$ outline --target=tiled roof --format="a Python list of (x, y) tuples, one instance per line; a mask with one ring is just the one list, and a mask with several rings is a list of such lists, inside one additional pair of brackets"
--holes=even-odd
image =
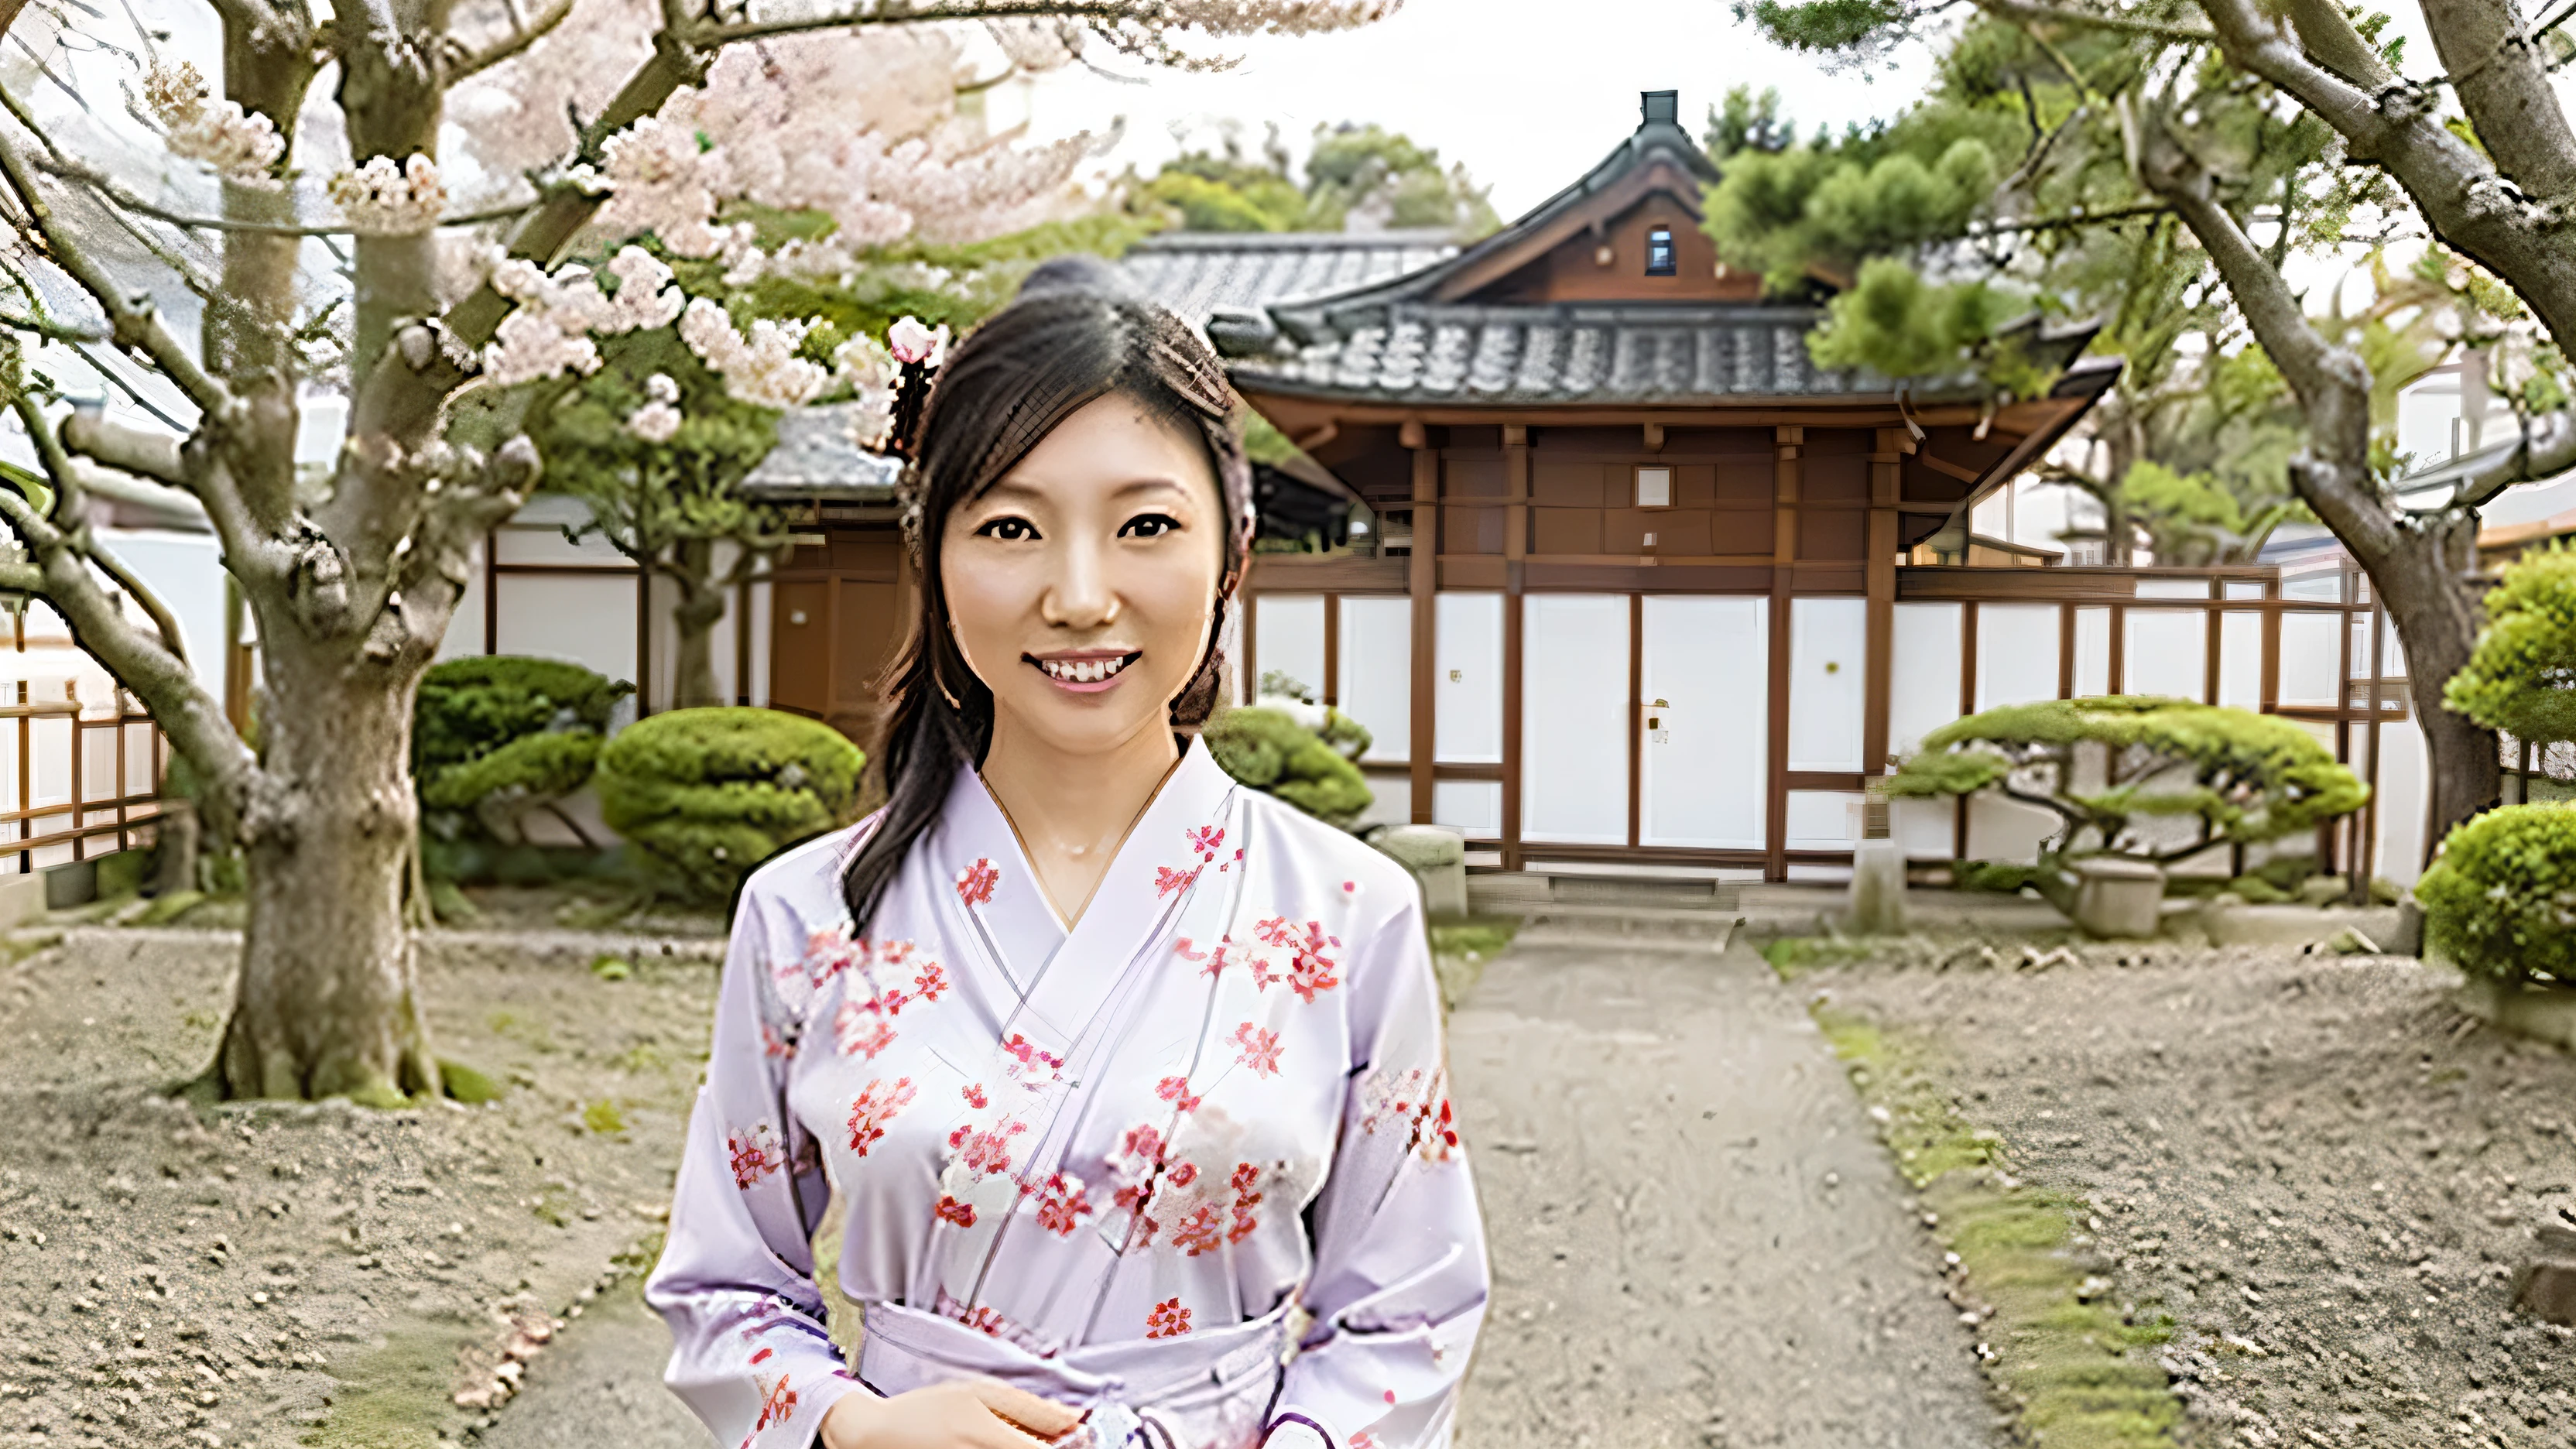
[(814, 500), (849, 502), (890, 502), (902, 466), (899, 461), (860, 449), (848, 436), (855, 404), (841, 403), (791, 409), (779, 416), (777, 445), (739, 485), (744, 494), (767, 501)]
[(1387, 401), (1701, 402), (1710, 400), (1889, 392), (1891, 383), (1871, 373), (1818, 368), (1809, 355), (1805, 339), (1819, 316), (1816, 309), (1790, 306), (1449, 306), (1401, 304), (1334, 315), (1304, 347), (1281, 340), (1268, 352), (1238, 358), (1233, 368), (1240, 384), (1269, 390), (1322, 393)]
[(1455, 254), (1458, 248), (1444, 231), (1398, 230), (1375, 233), (1166, 233), (1146, 239), (1122, 258), (1122, 268), (1141, 292), (1175, 311), (1194, 326), (1202, 326), (1219, 310), (1252, 311), (1276, 303), (1308, 300), (1377, 284), (1429, 267)]

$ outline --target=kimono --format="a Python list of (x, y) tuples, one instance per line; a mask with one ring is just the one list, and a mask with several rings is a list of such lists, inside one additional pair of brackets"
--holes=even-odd
[[(972, 1373), (993, 1377), (1086, 1411), (1062, 1444), (1099, 1449), (1400, 1449), (1443, 1445), (1490, 1285), (1477, 1202), (1447, 1095), (1440, 1010), (1417, 889), (1407, 871), (1367, 846), (1233, 781), (1194, 740), (1124, 842), (1076, 925), (1060, 922), (980, 775), (962, 768), (939, 819), (911, 849), (865, 937), (852, 936), (841, 873), (875, 820), (787, 851), (751, 875), (732, 930), (706, 1083), (694, 1108), (664, 1251), (646, 1290), (676, 1339), (666, 1380), (729, 1449), (802, 1449), (843, 1394), (892, 1394)], [(807, 1243), (830, 1188), (848, 1205), (839, 1284), (866, 1313), (856, 1374), (828, 1340)]]

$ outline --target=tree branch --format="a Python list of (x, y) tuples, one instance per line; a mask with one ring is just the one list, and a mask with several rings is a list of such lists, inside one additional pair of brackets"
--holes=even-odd
[[(38, 170), (89, 188), (107, 205), (186, 230), (283, 237), (325, 237), (363, 234), (347, 223), (311, 224), (207, 216), (173, 210), (143, 198), (101, 172), (57, 157), (35, 161)], [(539, 203), (533, 200), (502, 204), (440, 218), (433, 225), (438, 228), (465, 227), (514, 218), (534, 209)]]
[(2511, 7), (2502, 0), (2420, 0), (2420, 7), (2438, 55), (2470, 123), (2503, 172), (2533, 196), (2556, 202), (2576, 191), (2576, 141), (2547, 74), (2542, 57)]
[[(197, 363), (170, 333), (146, 298), (138, 306), (56, 217), (41, 191), (27, 158), (14, 141), (0, 135), (0, 174), (34, 225), (50, 257), (96, 301), (109, 319), (112, 339), (121, 347), (142, 355), (180, 387), (201, 410), (210, 415), (223, 415), (233, 401), (228, 390)], [(0, 87), (0, 103), (32, 132), (37, 129), (17, 100)]]
[(107, 340), (104, 335), (87, 329), (10, 311), (0, 311), (0, 329), (24, 332), (51, 341), (66, 343), (93, 343)]
[(450, 86), (521, 54), (537, 41), (560, 26), (572, 12), (574, 0), (556, 0), (555, 4), (531, 21), (514, 29), (511, 35), (480, 50), (461, 54), (442, 67), (442, 85)]
[(2061, 24), (2191, 43), (2210, 43), (2218, 39), (2212, 31), (2202, 28), (2128, 16), (2066, 9), (2019, 0), (1973, 0), (1979, 8), (1997, 16), (2021, 22)]

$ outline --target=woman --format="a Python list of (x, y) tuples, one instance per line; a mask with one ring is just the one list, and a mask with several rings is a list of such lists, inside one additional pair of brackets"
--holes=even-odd
[[(783, 853), (744, 888), (664, 1254), (647, 1289), (677, 1340), (667, 1379), (726, 1445), (1006, 1449), (1040, 1440), (1110, 1449), (1376, 1449), (1443, 1444), (1488, 1286), (1476, 1201), (1446, 1100), (1436, 988), (1411, 878), (1367, 847), (1229, 779), (1192, 734), (1215, 702), (1221, 612), (1242, 577), (1251, 533), (1248, 474), (1215, 357), (1168, 312), (1114, 292), (1099, 270), (1053, 266), (955, 350), (928, 401), (906, 497), (923, 607), (880, 754), (890, 802), (866, 822)], [(849, 1206), (840, 1284), (867, 1312), (856, 1376), (828, 1341), (807, 1243), (829, 1182)], [(1295, 1311), (1312, 1315), (1289, 1357)]]

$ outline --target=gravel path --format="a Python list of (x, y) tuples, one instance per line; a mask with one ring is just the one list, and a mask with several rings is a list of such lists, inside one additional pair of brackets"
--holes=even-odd
[(1895, 969), (1893, 960), (1817, 972), (1798, 984), (1884, 1029), (1973, 1127), (1997, 1133), (2014, 1174), (2089, 1202), (2090, 1242), (2120, 1301), (2177, 1320), (2164, 1365), (2188, 1405), (2187, 1442), (2230, 1446), (2566, 1446), (2576, 1440), (2576, 1335), (2513, 1311), (2513, 1275), (2533, 1252), (2535, 1228), (2576, 1207), (2576, 1057), (2490, 1030), (2452, 1005), (2453, 973), (2404, 958), (2303, 956), (2294, 948), (2192, 948), (2081, 947), (2078, 960), (2045, 972)]
[(1522, 945), (1496, 961), (1450, 1026), (1453, 1088), (1478, 1170), (1495, 1265), (1495, 1296), (1464, 1404), (1460, 1449), (1873, 1446), (1956, 1449), (2002, 1442), (1967, 1335), (1942, 1297), (1930, 1247), (1870, 1126), (1798, 997), (1751, 951), (1618, 950), (1571, 942)]

